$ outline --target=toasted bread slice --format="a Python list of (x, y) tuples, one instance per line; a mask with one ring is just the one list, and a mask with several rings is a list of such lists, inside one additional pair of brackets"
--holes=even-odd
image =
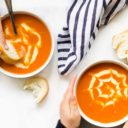
[(33, 94), (36, 98), (35, 102), (36, 100), (36, 103), (39, 103), (44, 100), (44, 99), (47, 95), (49, 90), (48, 82), (46, 81), (47, 80), (42, 77), (34, 77), (29, 79), (25, 82), (24, 87), (24, 89), (32, 90), (33, 92)]

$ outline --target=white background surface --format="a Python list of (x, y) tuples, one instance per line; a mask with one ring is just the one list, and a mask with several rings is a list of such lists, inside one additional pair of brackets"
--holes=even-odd
[[(49, 82), (50, 90), (48, 96), (44, 102), (39, 105), (33, 102), (34, 99), (31, 93), (23, 90), (23, 86), (25, 79), (16, 79), (8, 77), (0, 73), (0, 128), (55, 128), (57, 121), (59, 118), (59, 105), (64, 92), (67, 87), (69, 79), (71, 78), (73, 74), (77, 74), (86, 66), (90, 63), (92, 63), (95, 61), (103, 59), (117, 59), (113, 50), (112, 49), (112, 45), (111, 40), (113, 35), (128, 27), (128, 7), (118, 15), (114, 19), (109, 25), (101, 29), (99, 34), (90, 51), (88, 54), (75, 70), (68, 76), (62, 77), (58, 74), (57, 67), (57, 48), (55, 48), (54, 56), (52, 60), (46, 69), (39, 74), (45, 77)], [(54, 35), (55, 41), (54, 43), (56, 44), (57, 35), (61, 28), (65, 20), (66, 12), (68, 4), (70, 0), (12, 0), (13, 2), (14, 10), (20, 10), (33, 12), (33, 13), (38, 15), (43, 18), (47, 19), (50, 25)], [(7, 12), (5, 4), (4, 5), (4, 0), (0, 0), (0, 15), (2, 16)]]

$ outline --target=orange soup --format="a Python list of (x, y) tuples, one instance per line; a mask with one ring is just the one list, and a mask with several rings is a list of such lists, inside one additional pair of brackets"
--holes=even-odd
[(4, 69), (10, 72), (18, 74), (24, 74), (32, 72), (44, 65), (48, 58), (50, 54), (52, 45), (50, 33), (48, 29), (44, 23), (42, 21), (35, 17), (28, 14), (15, 14), (14, 17), (16, 25), (17, 31), (18, 31), (18, 35), (14, 35), (14, 34), (10, 18), (8, 17), (2, 20), (3, 29), (6, 40), (12, 43), (17, 50), (19, 46), (20, 48), (22, 45), (25, 49), (25, 55), (20, 61), (13, 65), (10, 65), (5, 63), (1, 60), (0, 66)]
[(111, 123), (119, 120), (127, 116), (128, 112), (128, 80), (127, 75), (128, 77), (128, 71), (127, 71), (123, 68), (122, 67), (115, 64), (109, 63), (101, 63), (103, 64), (98, 64), (94, 66), (93, 66), (86, 71), (85, 72), (80, 79), (78, 83), (77, 89), (76, 93), (78, 102), (80, 107), (83, 112), (84, 113), (90, 118), (101, 123)]

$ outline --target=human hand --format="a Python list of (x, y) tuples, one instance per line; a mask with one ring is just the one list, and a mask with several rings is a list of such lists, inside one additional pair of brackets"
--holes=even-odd
[(63, 98), (60, 109), (60, 118), (61, 118), (60, 120), (63, 125), (67, 128), (78, 128), (80, 124), (81, 117), (79, 111), (78, 112), (78, 107), (76, 99), (74, 95), (73, 94), (73, 88), (75, 83), (76, 77), (74, 77), (69, 85), (67, 90)]
[(123, 128), (128, 128), (128, 122), (126, 122)]

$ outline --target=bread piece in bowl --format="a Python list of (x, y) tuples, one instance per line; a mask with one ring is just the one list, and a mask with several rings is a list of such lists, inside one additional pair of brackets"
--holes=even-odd
[(1, 51), (0, 49), (1, 53), (0, 58), (5, 62), (9, 64), (14, 64), (15, 63), (24, 57), (25, 53), (25, 51), (24, 47), (21, 46), (18, 51), (17, 49), (16, 51), (16, 49), (10, 42), (6, 41), (6, 44), (8, 48), (6, 49), (5, 47), (1, 46), (0, 47)]
[(12, 43), (5, 39), (2, 28), (1, 21), (0, 22), (0, 58), (5, 62), (9, 64), (13, 64), (17, 62), (19, 60), (23, 58), (25, 54), (25, 48), (23, 46), (19, 46), (19, 47), (17, 50)]

